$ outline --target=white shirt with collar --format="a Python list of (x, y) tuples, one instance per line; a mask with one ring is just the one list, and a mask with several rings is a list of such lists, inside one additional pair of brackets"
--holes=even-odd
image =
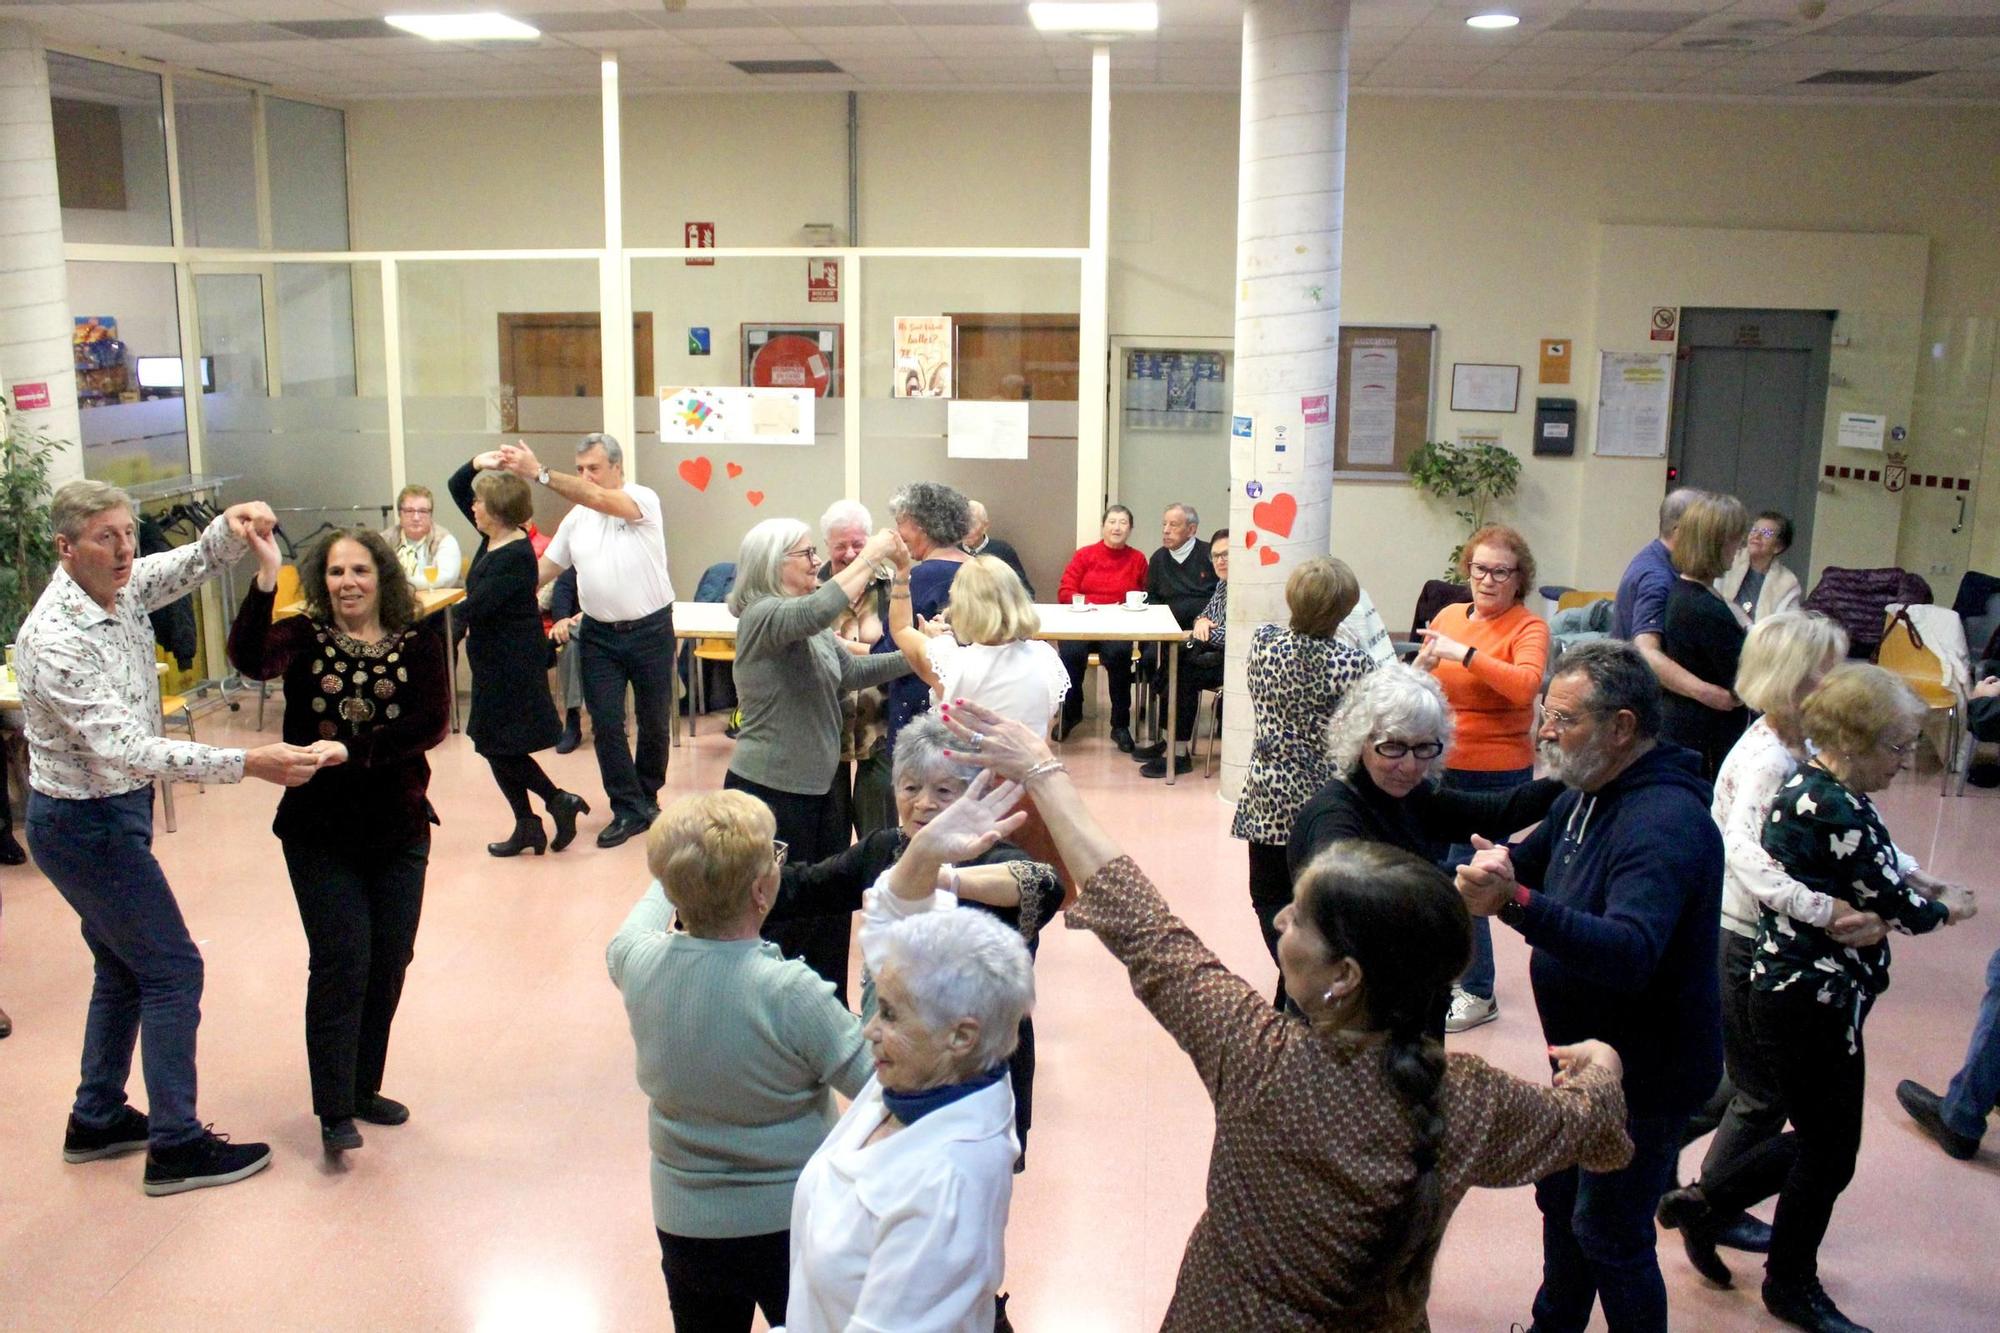
[(1196, 545), (1197, 539), (1191, 536), (1177, 547), (1165, 548), (1172, 559), (1177, 563), (1184, 564), (1192, 555)]
[(640, 517), (630, 521), (578, 504), (563, 518), (544, 555), (557, 565), (576, 568), (579, 603), (584, 614), (592, 620), (614, 622), (638, 620), (661, 610), (675, 601), (665, 549), (662, 504), (655, 490), (629, 482), (621, 489), (640, 507)]
[(18, 634), (16, 655), (33, 790), (51, 798), (81, 800), (117, 796), (141, 789), (156, 779), (218, 783), (242, 781), (245, 751), (166, 739), (161, 734), (161, 704), (149, 612), (177, 600), (244, 555), (248, 546), (217, 516), (197, 542), (168, 552), (139, 558), (108, 614), (64, 569), (58, 568)]

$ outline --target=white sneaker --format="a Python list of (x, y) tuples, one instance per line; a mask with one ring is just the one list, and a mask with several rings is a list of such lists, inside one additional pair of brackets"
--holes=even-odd
[(1496, 999), (1482, 998), (1454, 987), (1445, 1025), (1447, 1033), (1459, 1033), (1492, 1021), (1497, 1018), (1498, 1011)]

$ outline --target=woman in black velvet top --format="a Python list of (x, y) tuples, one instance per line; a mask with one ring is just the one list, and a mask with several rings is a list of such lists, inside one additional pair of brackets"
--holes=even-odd
[[(1701, 680), (1732, 691), (1747, 633), (1743, 622), (1712, 583), (1729, 570), (1748, 533), (1749, 517), (1741, 503), (1731, 496), (1706, 496), (1689, 506), (1676, 529), (1672, 559), (1679, 576), (1669, 594), (1661, 639), (1662, 652)], [(1714, 781), (1722, 762), (1748, 725), (1750, 713), (1732, 697), (1730, 709), (1719, 710), (1670, 691), (1663, 691), (1661, 737), (1699, 753), (1705, 778)]]
[[(580, 796), (557, 788), (532, 755), (557, 744), (564, 727), (549, 694), (547, 676), (552, 654), (536, 599), (539, 564), (524, 530), (532, 515), (532, 496), (526, 480), (501, 469), (498, 451), (482, 454), (458, 468), (447, 484), (455, 504), (482, 535), (466, 574), (466, 595), (457, 619), (467, 630), (467, 657), (472, 670), (471, 708), (466, 730), (509, 803), (516, 823), (508, 840), (488, 844), (489, 855), (511, 858), (524, 850), (561, 852), (574, 840), (578, 815), (591, 809)], [(541, 797), (557, 831), (552, 844), (528, 800), (531, 792)]]
[(329, 1151), (361, 1147), (354, 1120), (396, 1125), (409, 1117), (406, 1106), (380, 1095), (390, 1029), (418, 930), (434, 815), (426, 796), (430, 772), (426, 755), (447, 733), (449, 700), (442, 635), (419, 619), (415, 596), (396, 558), (376, 532), (332, 532), (299, 567), (305, 613), (272, 621), (281, 554), (273, 537), (249, 537), (260, 568), (230, 631), (229, 659), (246, 678), (285, 681), (284, 740), (319, 752), (322, 767), (306, 784), (286, 790), (274, 820), (309, 944), (306, 1035), (314, 1107)]

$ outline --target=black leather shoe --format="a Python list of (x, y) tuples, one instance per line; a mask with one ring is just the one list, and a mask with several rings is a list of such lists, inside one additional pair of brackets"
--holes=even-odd
[(1771, 1225), (1746, 1212), (1740, 1212), (1732, 1218), (1720, 1222), (1716, 1225), (1713, 1236), (1715, 1245), (1747, 1253), (1768, 1254), (1771, 1241)]
[(1691, 1187), (1669, 1191), (1661, 1200), (1656, 1215), (1660, 1224), (1668, 1230), (1680, 1230), (1683, 1247), (1689, 1262), (1703, 1278), (1720, 1287), (1727, 1288), (1733, 1286), (1733, 1276), (1716, 1251), (1715, 1227), (1710, 1209), (1698, 1189)]
[(1767, 1311), (1783, 1322), (1811, 1333), (1872, 1333), (1869, 1329), (1852, 1321), (1838, 1309), (1817, 1279), (1795, 1281), (1767, 1278), (1762, 1286), (1762, 1299)]
[(651, 821), (643, 818), (620, 816), (597, 835), (596, 842), (600, 848), (616, 848), (632, 838), (646, 833)]
[(1132, 758), (1136, 761), (1142, 761), (1158, 758), (1165, 754), (1166, 748), (1166, 743), (1162, 740), (1145, 745), (1135, 746), (1130, 752)]
[(1898, 1102), (1923, 1131), (1949, 1155), (1957, 1160), (1971, 1160), (1978, 1152), (1980, 1139), (1961, 1134), (1951, 1128), (1943, 1119), (1940, 1095), (1913, 1080), (1904, 1080), (1898, 1084), (1895, 1091)]
[(409, 1108), (404, 1104), (376, 1093), (358, 1099), (355, 1118), (371, 1124), (387, 1126), (401, 1125), (410, 1118)]
[(564, 728), (554, 748), (557, 754), (568, 754), (576, 750), (581, 743), (580, 716), (580, 709), (571, 709), (567, 711)]
[(1110, 732), (1110, 738), (1114, 744), (1121, 752), (1130, 753), (1134, 750), (1134, 740), (1128, 727), (1113, 727)]
[(322, 1117), (322, 1144), (327, 1151), (334, 1152), (360, 1149), (365, 1141), (355, 1125), (353, 1117)]
[(549, 845), (552, 852), (561, 852), (574, 841), (577, 831), (576, 827), (578, 815), (590, 813), (590, 806), (578, 794), (559, 790), (554, 798), (548, 802), (548, 811), (556, 830), (554, 838)]
[(486, 849), (490, 855), (497, 857), (513, 857), (525, 850), (531, 850), (539, 857), (547, 847), (547, 835), (539, 818), (530, 818), (523, 820), (517, 820), (512, 834), (507, 840), (488, 844)]
[(28, 858), (26, 852), (15, 838), (10, 830), (0, 830), (0, 865), (15, 866), (24, 864)]
[[(1143, 778), (1165, 778), (1167, 770), (1167, 758), (1163, 755), (1145, 762), (1138, 770)], [(1178, 755), (1173, 758), (1174, 771), (1176, 775), (1188, 774), (1192, 770), (1191, 756), (1186, 755)]]

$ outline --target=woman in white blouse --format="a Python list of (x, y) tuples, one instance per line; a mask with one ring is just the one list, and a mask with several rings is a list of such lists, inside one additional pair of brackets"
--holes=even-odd
[[(934, 704), (966, 697), (1039, 733), (1045, 735), (1069, 688), (1068, 676), (1053, 645), (1033, 638), (1040, 628), (1040, 621), (1018, 576), (995, 556), (978, 556), (967, 561), (953, 581), (947, 612), (948, 626), (926, 628), (913, 625), (908, 599), (890, 603), (890, 630), (916, 675), (931, 686)], [(900, 572), (907, 569), (911, 558), (906, 549), (893, 555)]]
[(981, 775), (966, 795), (916, 833), (901, 859), (867, 892), (860, 941), (875, 982), (877, 1009), (862, 1033), (872, 1045), (877, 1071), (805, 1167), (795, 1191), (791, 1219), (791, 1276), (786, 1327), (790, 1333), (840, 1333), (852, 1329), (895, 1330), (899, 1333), (983, 1333), (994, 1328), (1015, 1159), (1014, 1109), (1006, 1062), (1035, 996), (1030, 958), (1020, 935), (984, 913), (953, 911), (954, 896), (936, 888), (940, 869), (981, 855), (1021, 822), (1021, 815), (1002, 816), (1020, 797), (1020, 786)]

